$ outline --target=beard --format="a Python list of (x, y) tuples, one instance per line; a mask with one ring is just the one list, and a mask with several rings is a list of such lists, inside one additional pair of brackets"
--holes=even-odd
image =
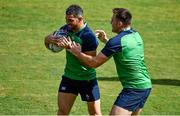
[(68, 25), (68, 28), (73, 31), (79, 30), (78, 27), (79, 26), (73, 25)]

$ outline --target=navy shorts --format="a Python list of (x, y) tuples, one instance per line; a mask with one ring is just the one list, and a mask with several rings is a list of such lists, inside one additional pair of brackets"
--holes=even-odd
[(85, 101), (90, 102), (95, 101), (99, 99), (100, 99), (100, 95), (97, 79), (87, 80), (75, 80), (68, 78), (64, 76), (62, 76), (62, 78), (59, 88), (59, 92), (70, 93), (77, 95), (80, 94), (81, 96), (82, 101)]
[(146, 89), (138, 89), (124, 88), (119, 95), (116, 100), (114, 104), (115, 105), (125, 109), (133, 112), (137, 110), (138, 109), (143, 108), (144, 105), (150, 93), (151, 89), (152, 88)]

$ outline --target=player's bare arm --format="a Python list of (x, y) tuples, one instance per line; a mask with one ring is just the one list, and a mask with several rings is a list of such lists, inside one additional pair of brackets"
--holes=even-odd
[(44, 40), (44, 41), (46, 48), (48, 48), (50, 43), (51, 43), (51, 39), (53, 35), (51, 34), (50, 34), (46, 36)]
[(70, 45), (70, 49), (67, 50), (69, 51), (78, 58), (81, 62), (89, 67), (94, 68), (95, 68), (101, 65), (107, 61), (108, 59), (108, 57), (107, 57), (102, 53), (101, 52), (96, 56), (87, 55), (87, 54), (81, 52), (81, 47), (80, 45), (75, 43), (76, 42), (72, 42), (71, 47)]
[(46, 48), (48, 48), (50, 43), (54, 43), (55, 44), (56, 43), (55, 39), (56, 40), (55, 38), (57, 37), (53, 36), (53, 34), (50, 34), (46, 36), (44, 41)]
[[(50, 34), (46, 36), (44, 41), (46, 48), (49, 48), (49, 44), (54, 44), (58, 47), (63, 47), (62, 43), (61, 45), (61, 41), (62, 41), (60, 37), (55, 36), (52, 34)], [(57, 40), (57, 38), (58, 38), (58, 39)]]

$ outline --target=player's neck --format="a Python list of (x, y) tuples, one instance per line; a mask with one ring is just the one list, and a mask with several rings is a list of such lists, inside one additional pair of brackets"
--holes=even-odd
[(77, 32), (81, 30), (84, 26), (85, 25), (83, 21), (82, 23), (80, 23), (77, 27), (72, 30), (73, 32)]
[(123, 32), (121, 31), (126, 31), (131, 29), (131, 27), (132, 26), (128, 25), (126, 26), (125, 26), (121, 28), (120, 28), (118, 33)]

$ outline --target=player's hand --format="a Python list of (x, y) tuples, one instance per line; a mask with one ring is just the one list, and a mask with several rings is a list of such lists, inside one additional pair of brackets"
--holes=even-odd
[(49, 50), (49, 44), (56, 44), (56, 42), (54, 40), (57, 38), (52, 34), (50, 34), (46, 36), (44, 42), (44, 43), (47, 49), (48, 48)]
[(96, 30), (95, 33), (96, 37), (100, 39), (99, 40), (103, 42), (104, 43), (106, 43), (108, 40), (107, 36), (104, 30)]
[(72, 42), (70, 46), (70, 49), (66, 49), (74, 55), (77, 56), (81, 53), (81, 45), (80, 44), (73, 41)]
[(62, 47), (66, 49), (69, 49), (72, 42), (70, 38), (68, 37), (69, 38), (62, 37), (58, 39), (56, 39), (56, 43), (57, 47)]
[(51, 34), (45, 37), (45, 43), (51, 44), (49, 43), (56, 44), (57, 40), (56, 42), (57, 37), (52, 34)]

